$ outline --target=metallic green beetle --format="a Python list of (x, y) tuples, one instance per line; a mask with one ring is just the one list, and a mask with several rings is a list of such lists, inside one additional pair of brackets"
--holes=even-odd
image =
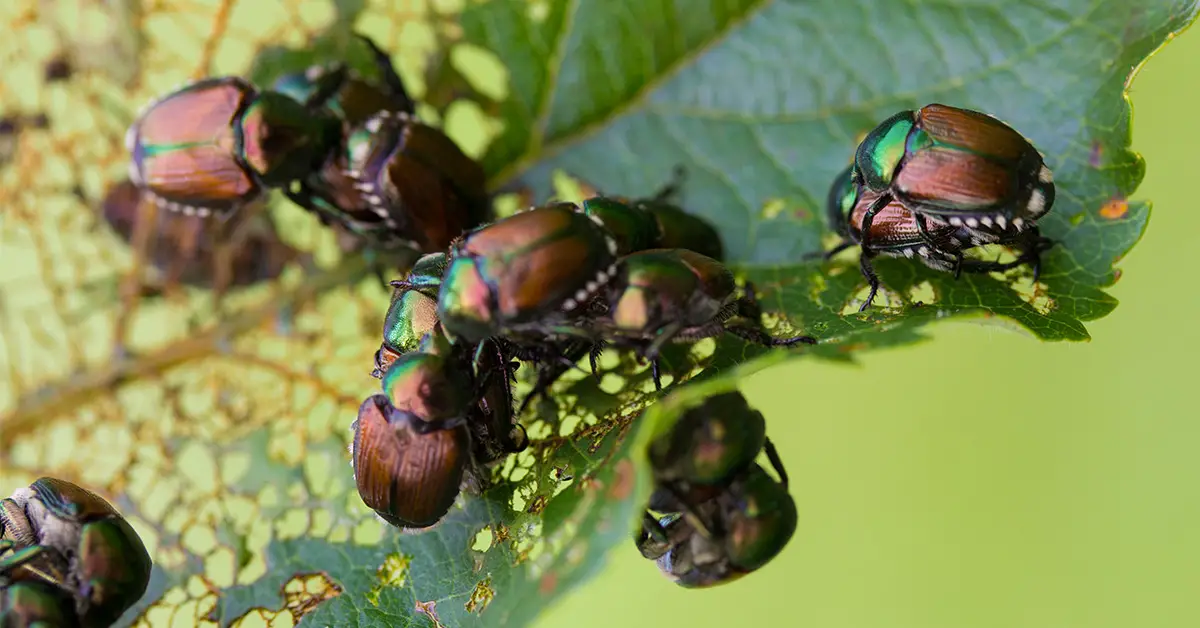
[(90, 491), (60, 479), (43, 477), (27, 488), (19, 489), (9, 498), (0, 500), (0, 530), (11, 543), (12, 554), (5, 559), (1, 571), (10, 575), (37, 563), (43, 566), (36, 571), (54, 573), (45, 580), (60, 587), (74, 597), (75, 610), (85, 626), (109, 626), (142, 597), (148, 584), (152, 565), (149, 555), (137, 534), (110, 504)]
[(676, 169), (674, 179), (650, 198), (628, 200), (605, 196), (594, 197), (583, 201), (582, 206), (585, 213), (598, 219), (618, 242), (618, 255), (626, 255), (647, 249), (670, 248), (688, 249), (718, 260), (723, 259), (723, 247), (718, 233), (708, 222), (667, 201), (677, 194), (682, 182), (683, 169)]
[[(912, 211), (896, 199), (877, 209), (874, 218), (864, 232), (865, 216), (883, 195), (865, 188), (854, 179), (853, 167), (848, 167), (835, 181), (830, 190), (827, 202), (827, 212), (830, 225), (843, 237), (843, 241), (824, 255), (827, 259), (841, 251), (857, 244), (861, 246), (860, 269), (870, 286), (870, 291), (859, 311), (869, 308), (881, 285), (870, 260), (877, 255), (914, 257), (930, 268), (954, 273), (957, 278), (961, 272), (982, 273), (999, 272), (1025, 264), (1031, 265), (1035, 283), (1040, 272), (1041, 256), (1054, 242), (1041, 236), (1038, 227), (1032, 223), (1019, 230), (1000, 232), (957, 226)], [(1017, 249), (1017, 256), (1014, 261), (1002, 263), (964, 258), (964, 251), (984, 244), (996, 244)]]
[(855, 181), (879, 195), (863, 216), (863, 231), (870, 236), (873, 217), (895, 199), (912, 211), (946, 223), (997, 236), (1007, 236), (1028, 229), (1052, 207), (1055, 193), (1052, 174), (1037, 149), (1015, 130), (993, 117), (979, 112), (931, 103), (918, 110), (897, 113), (870, 132), (857, 148), (854, 169)]
[(554, 203), (525, 211), (470, 232), (454, 245), (438, 299), (438, 313), (441, 323), (452, 336), (472, 345), (488, 337), (502, 335), (515, 341), (525, 336), (539, 343), (546, 342), (546, 328), (585, 309), (594, 294), (607, 283), (612, 273), (618, 247), (616, 240), (593, 218), (586, 215), (574, 203)]
[(753, 464), (759, 453), (765, 451), (781, 475), (783, 467), (775, 447), (766, 436), (766, 425), (763, 415), (749, 405), (743, 395), (735, 391), (711, 396), (700, 405), (689, 409), (664, 433), (656, 437), (649, 446), (648, 455), (656, 482), (682, 482), (691, 484), (714, 485), (724, 484)]
[(0, 626), (7, 628), (73, 628), (82, 624), (75, 610), (75, 602), (69, 592), (58, 586), (45, 581), (33, 579), (22, 581), (5, 582), (4, 567), (0, 564)]
[(447, 255), (443, 253), (431, 253), (420, 257), (403, 280), (391, 282), (393, 294), (383, 325), (383, 340), (375, 356), (375, 368), (371, 375), (380, 379), (386, 370), (400, 355), (417, 350), (421, 338), (430, 333), (438, 322), (437, 313), (437, 297), (448, 262)]
[(715, 492), (709, 487), (700, 487), (682, 495), (678, 511), (659, 518), (647, 517), (643, 534), (637, 544), (645, 557), (655, 559), (662, 573), (679, 585), (690, 588), (710, 587), (730, 582), (761, 568), (781, 552), (795, 533), (798, 521), (796, 506), (787, 489), (786, 480), (777, 481), (754, 463), (725, 487)]
[(259, 90), (243, 79), (231, 76), (199, 80), (150, 104), (129, 129), (125, 141), (131, 156), (130, 179), (164, 209), (191, 215), (229, 214), (260, 196), (268, 188), (281, 188), (318, 170), (341, 140), (341, 124), (335, 116), (320, 107), (328, 92), (316, 93), (313, 102), (301, 103), (282, 93)]
[(293, 202), (315, 213), (324, 225), (336, 224), (368, 242), (377, 249), (408, 248), (419, 250), (408, 234), (400, 233), (395, 218), (377, 211), (357, 188), (357, 180), (349, 174), (351, 155), (345, 139), (359, 129), (374, 115), (382, 111), (412, 114), (416, 107), (386, 53), (366, 37), (358, 36), (372, 56), (378, 80), (365, 78), (339, 62), (313, 66), (304, 71), (282, 75), (272, 85), (272, 90), (289, 96), (299, 102), (309, 102), (328, 89), (327, 84), (337, 83), (338, 87), (320, 103), (321, 107), (336, 117), (341, 123), (339, 145), (332, 149), (323, 164), (303, 179), (302, 184), (285, 192)]
[(633, 345), (652, 363), (656, 386), (659, 382), (657, 358), (663, 346), (671, 341), (693, 341), (730, 332), (750, 342), (766, 346), (790, 346), (798, 343), (816, 344), (813, 337), (774, 338), (763, 328), (761, 311), (752, 287), (747, 284), (744, 296), (738, 296), (736, 283), (732, 272), (718, 261), (687, 249), (653, 249), (625, 256), (618, 263), (605, 291), (607, 307), (604, 314), (587, 322), (600, 337), (617, 345)]
[(479, 486), (487, 482), (481, 466), (524, 448), (527, 442), (523, 427), (512, 423), (508, 362), (492, 365), (500, 371), (499, 377), (477, 378), (470, 369), (470, 358), (462, 348), (439, 341), (436, 331), (423, 338), (417, 351), (406, 353), (394, 361), (383, 375), (383, 395), (375, 395), (364, 402), (353, 425), (352, 464), (360, 498), (387, 522), (401, 528), (425, 528), (438, 522), (450, 510), (463, 484)]
[(453, 140), (439, 129), (422, 123), (406, 112), (381, 111), (348, 134), (346, 142), (347, 174), (370, 210), (383, 219), (389, 231), (412, 241), (414, 249), (426, 252), (444, 250), (463, 233), (488, 221), (492, 214), (490, 198), (486, 190), (486, 176), (481, 165), (463, 152)]

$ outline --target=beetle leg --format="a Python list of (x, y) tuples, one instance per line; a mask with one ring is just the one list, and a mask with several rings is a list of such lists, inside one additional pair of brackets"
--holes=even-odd
[(745, 340), (767, 347), (790, 346), (797, 344), (804, 344), (813, 345), (817, 344), (817, 340), (812, 337), (803, 335), (787, 338), (776, 338), (772, 336), (763, 329), (741, 325), (730, 325), (723, 330), (734, 334)]
[(522, 424), (514, 422), (512, 429), (504, 438), (502, 445), (509, 453), (518, 453), (525, 450), (529, 446), (529, 441), (525, 427)]
[(736, 315), (752, 321), (751, 325), (736, 325), (722, 326), (721, 332), (730, 332), (748, 341), (765, 346), (790, 346), (797, 343), (816, 344), (816, 339), (804, 335), (783, 339), (776, 338), (769, 334), (762, 326), (762, 312), (754, 285), (747, 281), (743, 287), (745, 295), (734, 302)]
[(344, 63), (331, 64), (331, 69), (318, 77), (315, 91), (307, 98), (303, 104), (308, 110), (315, 110), (325, 106), (328, 100), (342, 88), (348, 78), (349, 72)]
[(654, 517), (646, 510), (643, 514), (642, 529), (645, 536), (664, 544), (668, 542), (667, 532), (658, 519)]
[(826, 251), (817, 251), (805, 254), (801, 256), (801, 260), (811, 260), (820, 258), (823, 261), (828, 261), (841, 252), (857, 244), (851, 239), (845, 239), (830, 250)]
[(404, 280), (393, 280), (387, 283), (387, 285), (392, 287), (401, 288), (407, 290), (419, 290), (421, 287)]
[(677, 320), (660, 329), (658, 334), (654, 339), (642, 352), (642, 357), (652, 361), (656, 360), (663, 347), (669, 342), (677, 337), (683, 329), (683, 324)]
[(367, 46), (374, 58), (374, 63), (389, 91), (391, 96), (397, 100), (398, 111), (412, 115), (415, 111), (415, 103), (408, 93), (402, 80), (391, 61), (391, 57), (369, 38), (356, 32), (355, 36)]
[(737, 311), (740, 315), (757, 321), (761, 320), (762, 314), (761, 307), (758, 300), (757, 291), (753, 283), (749, 281), (744, 281), (743, 286), (744, 296), (736, 302), (737, 306)]
[[(18, 549), (14, 549), (0, 560), (0, 573), (6, 577), (18, 580), (34, 578), (59, 586), (64, 586), (71, 567), (66, 558), (57, 550), (49, 546), (35, 544)], [(5, 579), (0, 578), (0, 583)]]
[(672, 170), (671, 179), (652, 196), (650, 200), (657, 202), (663, 202), (678, 194), (686, 178), (686, 170), (683, 165), (677, 164)]
[(968, 260), (963, 263), (963, 269), (967, 272), (978, 273), (1001, 272), (1027, 264), (1031, 266), (1033, 273), (1033, 283), (1037, 282), (1040, 275), (1041, 259), (1041, 254), (1053, 246), (1054, 242), (1047, 238), (1042, 237), (1035, 227), (1025, 233), (1031, 234), (1032, 244), (1022, 248), (1020, 253), (1015, 260), (1003, 263), (978, 260)]
[(880, 287), (880, 282), (871, 262), (870, 259), (874, 254), (867, 249), (865, 247), (860, 255), (860, 272), (868, 281), (870, 288), (867, 298), (859, 309), (860, 313), (870, 307), (877, 294)]
[(598, 371), (598, 359), (605, 347), (603, 341), (599, 341), (594, 345), (589, 353), (589, 362), (593, 376), (599, 381), (600, 377)]
[(771, 440), (767, 438), (764, 444), (764, 452), (767, 456), (769, 461), (779, 477), (781, 485), (786, 489), (789, 483), (788, 476), (785, 470), (781, 459), (776, 448)]
[(963, 255), (961, 251), (951, 251), (947, 250), (938, 244), (929, 231), (926, 216), (918, 213), (914, 215), (919, 235), (932, 254), (938, 254), (945, 258), (954, 258), (954, 273), (956, 281), (959, 277), (961, 272), (961, 267), (963, 260)]
[(659, 362), (658, 357), (651, 359), (651, 363), (652, 377), (657, 391), (661, 391), (663, 387), (662, 386)]
[(892, 202), (893, 198), (890, 193), (884, 192), (873, 201), (864, 214), (860, 228), (860, 244), (864, 249), (869, 247), (870, 232), (874, 217), (888, 205)]
[(719, 517), (713, 517), (711, 521), (707, 521), (692, 503), (671, 483), (666, 483), (662, 487), (681, 508), (680, 513), (688, 525), (703, 537), (709, 539), (721, 538), (725, 535)]
[(1055, 245), (1055, 241), (1049, 238), (1042, 236), (1038, 228), (1034, 226), (1027, 232), (1034, 243), (1020, 256), (1030, 263), (1033, 272), (1032, 281), (1036, 284), (1040, 278), (1041, 264), (1041, 254), (1051, 248)]
[[(523, 414), (533, 399), (543, 394), (570, 368), (578, 368), (577, 363), (590, 348), (592, 343), (578, 342), (566, 346), (561, 353), (555, 355), (556, 364), (549, 365), (543, 369), (539, 369), (537, 378), (532, 389), (523, 401), (517, 412), (518, 416)], [(555, 351), (559, 347), (552, 347), (550, 351)], [(564, 364), (570, 365), (564, 368)]]
[(424, 434), (436, 431), (455, 429), (466, 425), (468, 420), (464, 417), (454, 417), (429, 421), (424, 420), (414, 415), (412, 419), (412, 427), (415, 432), (419, 434)]

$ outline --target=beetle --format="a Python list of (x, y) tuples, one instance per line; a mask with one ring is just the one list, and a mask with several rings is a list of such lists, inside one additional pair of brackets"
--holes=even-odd
[(781, 552), (795, 533), (798, 522), (797, 506), (788, 492), (786, 480), (776, 481), (757, 464), (753, 464), (720, 489), (702, 486), (685, 495), (676, 512), (657, 517), (647, 514), (637, 545), (645, 557), (655, 560), (663, 574), (685, 588), (702, 588), (728, 583), (761, 568)]
[[(881, 284), (871, 262), (876, 255), (915, 257), (931, 268), (954, 273), (956, 278), (963, 272), (980, 273), (999, 272), (1025, 264), (1032, 266), (1034, 282), (1040, 274), (1041, 254), (1054, 243), (1041, 236), (1038, 226), (1031, 224), (1020, 230), (1010, 230), (1005, 233), (975, 229), (912, 211), (896, 199), (879, 208), (869, 226), (865, 217), (884, 195), (867, 189), (857, 182), (852, 165), (838, 176), (831, 187), (826, 206), (829, 223), (844, 240), (824, 255), (826, 259), (856, 244), (861, 246), (860, 269), (870, 286), (870, 291), (859, 311), (864, 311), (872, 304)], [(1012, 247), (1019, 252), (1014, 261), (1002, 263), (964, 258), (964, 251), (986, 243)]]
[(352, 465), (360, 496), (386, 523), (403, 528), (426, 528), (439, 521), (449, 510), (458, 496), (469, 456), (469, 438), (463, 417), (432, 421), (392, 406), (385, 395), (375, 394), (364, 401), (352, 426), (354, 437), (351, 445)]
[(605, 196), (598, 196), (584, 200), (581, 204), (585, 213), (599, 219), (602, 224), (615, 238), (619, 245), (618, 255), (624, 255), (643, 250), (661, 248), (685, 248), (718, 260), (723, 259), (723, 247), (717, 231), (706, 221), (669, 202), (669, 198), (676, 195), (682, 184), (684, 173), (683, 168), (675, 168), (674, 179), (649, 198), (628, 200)]
[(786, 485), (786, 475), (776, 449), (766, 435), (766, 424), (763, 415), (749, 405), (741, 393), (734, 391), (709, 396), (703, 403), (688, 409), (664, 432), (652, 440), (648, 448), (648, 457), (656, 483), (681, 482), (690, 484), (719, 485), (727, 482), (753, 464), (760, 451), (764, 451)]
[(462, 415), (472, 439), (472, 453), (476, 463), (487, 464), (509, 454), (522, 451), (528, 443), (524, 428), (514, 421), (512, 391), (511, 387), (515, 366), (510, 357), (507, 344), (498, 339), (487, 339), (474, 348), (449, 343), (439, 324), (435, 322), (430, 331), (424, 334), (412, 352), (404, 353), (384, 370), (382, 386), (391, 403), (400, 409), (434, 421)]
[(337, 118), (319, 107), (328, 91), (318, 92), (310, 102), (300, 103), (279, 92), (260, 91), (243, 78), (228, 76), (199, 80), (152, 103), (129, 128), (125, 143), (132, 157), (128, 176), (162, 208), (194, 216), (227, 215), (262, 195), (267, 188), (283, 187), (319, 169), (340, 139), (341, 128)]
[(0, 501), (0, 532), (11, 541), (11, 554), (4, 559), (1, 571), (10, 577), (16, 572), (49, 574), (42, 579), (60, 587), (74, 597), (75, 611), (85, 626), (109, 626), (143, 596), (149, 581), (152, 563), (143, 543), (130, 525), (107, 501), (79, 486), (57, 478), (43, 477)]
[(347, 176), (369, 209), (382, 219), (388, 231), (411, 241), (413, 248), (426, 252), (444, 250), (463, 233), (491, 219), (491, 201), (486, 189), (486, 176), (480, 164), (464, 153), (454, 141), (439, 129), (422, 123), (407, 112), (380, 111), (347, 136)]
[(462, 348), (440, 342), (436, 332), (423, 337), (417, 351), (406, 353), (394, 361), (383, 375), (383, 394), (370, 397), (361, 406), (351, 429), (354, 435), (350, 448), (355, 479), (361, 499), (387, 522), (401, 528), (426, 528), (440, 521), (452, 506), (464, 482), (476, 486), (487, 484), (483, 466), (509, 453), (522, 450), (527, 442), (523, 428), (512, 423), (510, 380), (507, 362), (494, 365), (503, 372), (499, 378), (475, 376), (471, 371), (469, 357)]
[(140, 229), (147, 229), (156, 236), (147, 243), (147, 258), (164, 276), (164, 285), (169, 288), (179, 283), (203, 287), (211, 287), (220, 292), (229, 287), (240, 287), (276, 279), (288, 262), (301, 258), (302, 254), (283, 241), (266, 215), (252, 207), (238, 213), (219, 225), (206, 218), (157, 211), (154, 206), (143, 202), (145, 194), (130, 179), (121, 179), (110, 185), (100, 205), (100, 214), (117, 236), (136, 247)]
[(81, 625), (79, 617), (75, 610), (75, 603), (68, 591), (50, 582), (34, 579), (22, 581), (5, 582), (4, 567), (0, 564), (0, 626), (16, 628), (53, 627), (67, 628)]
[[(346, 120), (340, 116), (365, 115), (349, 105), (357, 102), (344, 95), (335, 111), (328, 103), (344, 89), (350, 72), (341, 64), (314, 78), (314, 85), (302, 102), (293, 98), (294, 86), (286, 92), (259, 89), (240, 77), (229, 76), (204, 79), (185, 86), (147, 105), (126, 133), (126, 146), (131, 154), (130, 178), (161, 207), (191, 215), (228, 215), (272, 188), (280, 188), (298, 205), (328, 216), (328, 208), (314, 205), (312, 198), (329, 192), (312, 188), (313, 174), (324, 171), (343, 144)], [(372, 50), (383, 77), (387, 96), (395, 108), (411, 112), (413, 105), (388, 59), (368, 38), (357, 36)]]
[(1053, 177), (1040, 152), (1014, 129), (994, 117), (980, 112), (933, 103), (916, 110), (899, 112), (878, 125), (856, 147), (853, 180), (878, 195), (863, 214), (862, 227), (869, 245), (874, 217), (895, 199), (913, 212), (937, 218), (950, 224), (1003, 237), (1026, 230), (1053, 207), (1055, 192)]
[(584, 310), (593, 296), (611, 278), (618, 249), (617, 241), (595, 219), (588, 216), (574, 203), (558, 202), (530, 209), (469, 232), (451, 247), (448, 266), (438, 297), (438, 317), (448, 333), (465, 343), (477, 343), (488, 337), (500, 335), (517, 342), (523, 337), (538, 343), (546, 341), (545, 331), (554, 324)]
[(437, 296), (448, 261), (446, 253), (429, 253), (418, 259), (403, 280), (391, 282), (393, 293), (383, 324), (383, 340), (375, 355), (375, 366), (372, 377), (381, 378), (390, 365), (402, 354), (416, 350), (421, 338), (432, 331), (437, 323)]
[(816, 344), (815, 338), (803, 335), (790, 338), (773, 338), (762, 326), (760, 309), (752, 286), (747, 283), (744, 296), (737, 296), (737, 286), (732, 272), (717, 260), (686, 249), (652, 249), (622, 257), (605, 287), (606, 312), (601, 316), (592, 318), (586, 324), (608, 341), (638, 347), (642, 356), (651, 362), (656, 386), (661, 387), (656, 360), (663, 346), (670, 341), (693, 341), (730, 332), (750, 342), (766, 346), (791, 346), (799, 343)]

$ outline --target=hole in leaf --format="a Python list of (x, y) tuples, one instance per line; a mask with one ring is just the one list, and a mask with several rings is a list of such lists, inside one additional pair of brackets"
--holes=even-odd
[(495, 536), (490, 526), (481, 529), (473, 538), (471, 545), (471, 549), (478, 552), (485, 552), (489, 550), (493, 543)]

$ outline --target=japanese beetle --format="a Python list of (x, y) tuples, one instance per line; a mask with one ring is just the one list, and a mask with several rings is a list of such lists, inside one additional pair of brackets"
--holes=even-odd
[(1055, 191), (1052, 174), (1037, 149), (1015, 130), (992, 116), (974, 111), (933, 103), (916, 110), (897, 113), (873, 129), (856, 149), (853, 178), (867, 190), (880, 194), (864, 213), (863, 228), (869, 245), (874, 216), (895, 199), (912, 211), (949, 223), (1002, 236), (1022, 231), (1030, 227), (1053, 206)]
[[(180, 283), (202, 287), (212, 287), (219, 291), (229, 287), (241, 287), (278, 278), (287, 263), (300, 257), (301, 253), (282, 241), (268, 217), (253, 207), (237, 214), (220, 224), (205, 218), (158, 211), (154, 206), (143, 202), (145, 194), (127, 178), (111, 185), (101, 203), (101, 215), (116, 234), (127, 243), (136, 246), (140, 228), (149, 229), (154, 236), (148, 239), (146, 257), (163, 276), (165, 288)], [(152, 219), (153, 224), (141, 224)]]
[[(765, 447), (773, 463), (779, 457), (766, 435), (766, 425), (763, 415), (749, 405), (743, 395), (735, 391), (711, 396), (702, 404), (689, 409), (680, 416), (670, 429), (653, 440), (648, 449), (648, 456), (656, 482), (682, 482), (707, 485), (723, 484), (752, 465), (759, 454)], [(776, 470), (783, 469), (780, 462)]]
[[(1040, 256), (1053, 242), (1041, 236), (1037, 225), (1030, 223), (1017, 230), (1011, 229), (1004, 233), (953, 225), (949, 221), (912, 211), (896, 199), (879, 208), (878, 200), (886, 196), (867, 189), (856, 181), (853, 166), (840, 174), (830, 189), (827, 205), (828, 221), (845, 240), (824, 256), (828, 258), (853, 245), (861, 245), (860, 269), (870, 286), (870, 291), (859, 311), (869, 308), (881, 286), (870, 259), (877, 255), (915, 257), (931, 268), (955, 273), (956, 278), (962, 272), (982, 273), (1002, 271), (1025, 264), (1031, 264), (1035, 282), (1040, 271)], [(1015, 248), (1019, 253), (1014, 261), (1001, 263), (964, 258), (964, 250), (984, 244), (996, 244)], [(868, 226), (866, 216), (875, 207), (876, 213)]]
[(496, 339), (487, 339), (472, 350), (468, 347), (450, 343), (438, 324), (420, 339), (415, 351), (403, 354), (384, 371), (382, 386), (392, 406), (430, 421), (449, 420), (453, 417), (466, 417), (465, 423), (472, 438), (473, 455), (476, 463), (487, 464), (505, 455), (523, 450), (527, 443), (523, 427), (513, 421), (511, 384), (514, 367), (509, 358), (506, 344)]
[[(383, 377), (383, 394), (365, 400), (352, 427), (354, 437), (351, 446), (352, 464), (360, 497), (387, 522), (400, 528), (423, 528), (433, 525), (449, 511), (465, 481), (477, 486), (487, 482), (480, 466), (525, 447), (524, 429), (512, 424), (508, 363), (502, 363), (503, 375), (498, 379), (476, 379), (469, 368), (469, 359), (460, 348), (439, 343), (435, 332), (423, 338), (418, 351), (403, 354), (388, 367)], [(490, 386), (504, 386), (500, 392)]]
[(371, 375), (380, 378), (387, 369), (399, 356), (416, 349), (422, 337), (433, 330), (438, 321), (437, 314), (437, 296), (447, 264), (446, 253), (430, 253), (418, 259), (403, 281), (392, 282), (393, 294), (383, 325), (383, 341), (375, 356), (375, 368)]
[(723, 259), (723, 247), (719, 236), (714, 228), (706, 221), (668, 202), (677, 192), (682, 183), (683, 169), (675, 170), (674, 179), (650, 198), (629, 200), (600, 196), (583, 201), (582, 206), (585, 213), (598, 219), (618, 242), (618, 255), (625, 255), (644, 250), (662, 248), (675, 248), (688, 249), (718, 260)]
[[(816, 340), (806, 335), (782, 339), (772, 337), (762, 326), (760, 309), (751, 286), (746, 287), (745, 296), (737, 296), (734, 276), (728, 268), (714, 259), (686, 249), (653, 249), (622, 257), (606, 287), (607, 312), (592, 323), (606, 339), (615, 343), (637, 346), (654, 367), (655, 383), (659, 385), (657, 357), (663, 346), (670, 341), (691, 341), (730, 332), (748, 341), (765, 346), (790, 346), (798, 343), (815, 344)], [(735, 317), (741, 320), (729, 323)]]
[[(74, 597), (75, 610), (85, 626), (109, 626), (142, 597), (148, 585), (152, 563), (146, 549), (133, 529), (108, 502), (91, 492), (63, 480), (43, 477), (0, 502), (0, 530), (11, 545), (12, 554), (4, 559), (0, 572), (11, 578), (15, 572), (48, 574), (43, 579), (60, 587)], [(42, 566), (38, 569), (28, 568), (36, 562)]]
[(522, 212), (469, 232), (451, 248), (449, 266), (444, 277), (438, 299), (438, 313), (441, 323), (451, 335), (468, 343), (477, 343), (490, 336), (503, 335), (507, 338), (531, 336), (544, 343), (546, 327), (586, 306), (595, 292), (610, 279), (618, 248), (616, 240), (594, 219), (587, 216), (574, 203), (553, 203)]
[(136, 120), (126, 135), (126, 146), (131, 154), (130, 179), (149, 194), (160, 207), (190, 215), (229, 214), (262, 195), (267, 188), (283, 187), (319, 170), (341, 139), (341, 125), (337, 118), (321, 106), (333, 85), (315, 94), (310, 102), (301, 103), (282, 93), (259, 90), (242, 78), (229, 76), (199, 80), (152, 103)]
[(438, 421), (431, 421), (390, 405), (387, 396), (375, 394), (364, 401), (352, 426), (354, 434), (351, 450), (355, 480), (362, 500), (388, 523), (401, 528), (422, 528), (431, 526), (446, 514), (458, 496), (469, 456), (469, 437), (462, 416)]
[(82, 625), (75, 610), (75, 601), (65, 589), (46, 581), (32, 580), (7, 583), (3, 574), (4, 567), (0, 566), (0, 626), (7, 628), (71, 628)]
[(793, 536), (798, 522), (797, 509), (784, 481), (777, 481), (754, 463), (720, 490), (704, 487), (683, 496), (677, 512), (658, 517), (646, 514), (638, 544), (643, 555), (656, 561), (661, 571), (677, 584), (689, 588), (704, 588), (731, 582), (762, 567), (781, 552)]
[(401, 356), (385, 372), (382, 379), (382, 388), (390, 403), (400, 410), (410, 412), (425, 421), (435, 421), (457, 417), (465, 417), (470, 406), (470, 393), (473, 389), (473, 376), (461, 359), (454, 355), (431, 351), (430, 345), (424, 345), (421, 351), (414, 351)]
[(490, 199), (486, 190), (486, 177), (481, 165), (463, 152), (459, 146), (439, 129), (423, 124), (407, 113), (384, 111), (377, 114), (347, 136), (348, 175), (371, 210), (383, 220), (389, 230), (412, 241), (418, 250), (429, 252), (446, 249), (455, 238), (489, 220), (491, 213)]

